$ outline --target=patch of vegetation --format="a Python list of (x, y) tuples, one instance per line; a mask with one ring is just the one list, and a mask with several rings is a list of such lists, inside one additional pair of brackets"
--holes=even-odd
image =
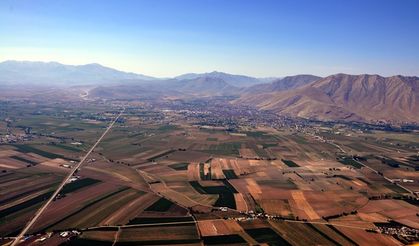
[(405, 164), (389, 158), (382, 158), (378, 157), (376, 158), (382, 161), (380, 162), (394, 168), (399, 168), (401, 164), (402, 165), (406, 165)]
[(272, 138), (272, 136), (267, 134), (266, 132), (260, 131), (246, 131), (248, 132), (244, 132), (247, 136), (255, 138), (261, 138), (265, 139), (268, 138)]
[(262, 143), (263, 149), (270, 148), (271, 147), (275, 147), (279, 145), (276, 143)]
[(407, 191), (400, 187), (394, 184), (384, 184), (385, 187), (395, 192), (396, 193), (406, 193)]
[(236, 179), (238, 178), (234, 171), (235, 170), (228, 169), (230, 170), (223, 170), (222, 169), (223, 173), (227, 179)]
[(77, 180), (73, 182), (66, 184), (61, 191), (60, 194), (67, 194), (75, 191), (84, 187), (89, 186), (100, 182), (102, 181), (90, 178), (85, 178), (83, 179)]
[(241, 143), (237, 142), (230, 142), (228, 143), (221, 143), (217, 145), (211, 145), (208, 150), (202, 150), (205, 152), (212, 154), (223, 155), (238, 156), (239, 154), (239, 150), (241, 147)]
[(348, 181), (352, 181), (352, 179), (344, 175), (343, 175), (337, 174), (339, 175), (334, 175), (334, 177), (342, 178), (343, 179)]
[(296, 135), (295, 134), (292, 138), (295, 142), (299, 144), (304, 145), (308, 144), (308, 143), (304, 137)]
[(203, 240), (205, 245), (210, 245), (215, 244), (220, 245), (231, 244), (242, 243), (246, 243), (246, 241), (239, 235), (236, 234), (232, 235), (228, 235), (212, 236), (202, 237)]
[(24, 162), (30, 165), (37, 165), (38, 163), (34, 161), (30, 160), (17, 156), (13, 156), (9, 157), (19, 161)]
[(146, 209), (145, 210), (145, 211), (149, 211), (164, 212), (170, 209), (171, 206), (175, 204), (174, 203), (164, 198), (160, 198), (159, 200), (154, 203)]
[(174, 125), (164, 125), (160, 127), (157, 130), (161, 132), (166, 132), (179, 129), (178, 126)]
[(289, 167), (301, 167), (293, 161), (289, 160), (281, 159), (281, 161)]
[(372, 185), (370, 184), (372, 183), (367, 180), (361, 177), (359, 177), (357, 178), (366, 184), (368, 185)]
[(160, 154), (158, 154), (154, 156), (147, 159), (147, 161), (154, 161), (162, 157), (170, 154), (176, 151), (177, 150), (170, 150), (166, 151)]
[(208, 139), (207, 137), (207, 141), (218, 141), (218, 138), (209, 137)]
[(167, 165), (171, 168), (178, 171), (185, 170), (189, 169), (188, 168), (189, 163), (177, 163), (173, 164)]
[(206, 187), (202, 186), (199, 182), (195, 181), (190, 181), (191, 186), (200, 193), (203, 194), (216, 194), (219, 196), (217, 200), (214, 205), (214, 206), (221, 207), (228, 207), (234, 209), (236, 209), (236, 205), (234, 195), (237, 191), (228, 183), (230, 185), (226, 186), (214, 186)]
[(360, 169), (364, 166), (362, 165), (356, 161), (354, 160), (350, 157), (344, 156), (345, 157), (341, 157), (337, 160), (341, 163), (345, 165), (353, 166), (354, 167), (358, 169)]
[(145, 217), (141, 218), (135, 218), (129, 221), (128, 225), (145, 224), (163, 223), (180, 222), (194, 222), (193, 218), (191, 217)]
[(24, 153), (34, 153), (47, 158), (52, 159), (58, 158), (70, 160), (73, 160), (65, 157), (65, 156), (41, 150), (29, 145), (24, 144), (22, 145), (12, 145), (16, 148), (21, 152)]
[(249, 229), (245, 230), (248, 234), (258, 242), (261, 243), (267, 243), (270, 245), (292, 245), (289, 243), (270, 228), (256, 228), (254, 229)]
[(297, 189), (298, 187), (290, 180), (272, 180), (268, 179), (266, 180), (257, 180), (257, 182), (259, 185), (263, 185), (275, 188), (284, 189)]
[(73, 152), (80, 152), (81, 150), (75, 147), (69, 146), (62, 144), (52, 143), (54, 144), (50, 144), (50, 146), (56, 147), (59, 148)]

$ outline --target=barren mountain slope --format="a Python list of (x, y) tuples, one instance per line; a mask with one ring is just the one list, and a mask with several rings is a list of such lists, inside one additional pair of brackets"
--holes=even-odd
[(376, 75), (355, 75), (337, 74), (322, 79), (297, 89), (281, 92), (265, 93), (254, 95), (246, 95), (235, 101), (235, 103), (242, 103), (254, 105), (262, 109), (268, 109), (279, 113), (308, 118), (314, 118), (324, 120), (359, 120), (374, 121), (379, 120), (396, 121), (419, 122), (419, 77), (413, 77), (396, 76), (388, 77), (383, 77)]

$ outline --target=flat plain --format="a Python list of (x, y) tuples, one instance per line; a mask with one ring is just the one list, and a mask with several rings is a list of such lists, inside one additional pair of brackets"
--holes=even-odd
[[(30, 235), (22, 245), (53, 244), (65, 242), (72, 245), (139, 245), (143, 244), (164, 245), (255, 245), (259, 244), (280, 245), (400, 245), (418, 240), (387, 233), (386, 228), (398, 228), (402, 225), (411, 230), (419, 230), (417, 191), (419, 192), (418, 157), (419, 139), (417, 131), (383, 131), (367, 125), (362, 127), (345, 124), (323, 124), (316, 122), (284, 124), (280, 127), (267, 124), (256, 126), (241, 123), (228, 129), (208, 124), (208, 118), (186, 116), (183, 110), (167, 110), (168, 105), (151, 107), (132, 102), (123, 102), (127, 110), (121, 118), (29, 231)], [(2, 109), (1, 137), (16, 136), (13, 141), (3, 141), (0, 147), (0, 232), (5, 245), (20, 231), (41, 205), (47, 200), (64, 177), (102, 133), (118, 111), (113, 105), (119, 102), (105, 104), (97, 102), (52, 105), (43, 103), (29, 105), (13, 102)], [(68, 236), (58, 236), (63, 232), (69, 232)]]

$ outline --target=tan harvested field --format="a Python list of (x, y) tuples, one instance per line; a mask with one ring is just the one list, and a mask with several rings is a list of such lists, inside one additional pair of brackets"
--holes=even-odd
[(265, 212), (270, 214), (275, 215), (286, 217), (291, 217), (292, 213), (291, 209), (290, 204), (287, 199), (263, 199), (259, 202)]
[(196, 162), (189, 164), (187, 170), (188, 177), (188, 181), (198, 181), (200, 180), (200, 176), (199, 163), (194, 163)]
[(225, 220), (219, 219), (217, 220), (204, 220), (198, 221), (198, 228), (200, 232), (201, 236), (207, 236), (226, 235), (230, 235), (239, 233), (243, 231), (243, 230), (237, 222), (232, 220)]
[(249, 207), (247, 203), (243, 194), (239, 193), (235, 193), (234, 196), (235, 201), (236, 205), (236, 208), (238, 211), (247, 212), (249, 211)]
[(226, 178), (223, 173), (222, 168), (222, 164), (221, 159), (215, 158), (213, 159), (212, 159), (210, 163), (211, 171), (211, 178), (214, 179), (224, 179)]
[(316, 220), (320, 219), (320, 216), (315, 212), (311, 206), (307, 201), (302, 191), (293, 191), (291, 194), (293, 200), (290, 202), (295, 214), (298, 214), (300, 217), (307, 218), (310, 220)]

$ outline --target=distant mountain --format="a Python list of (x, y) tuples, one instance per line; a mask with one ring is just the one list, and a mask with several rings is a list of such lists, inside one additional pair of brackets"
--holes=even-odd
[(152, 80), (155, 78), (139, 74), (123, 72), (97, 64), (75, 65), (66, 65), (55, 62), (39, 62), (17, 61), (6, 61), (0, 63), (0, 82), (14, 84), (43, 84), (66, 85), (81, 85), (102, 83), (113, 83), (125, 80)]
[(315, 81), (320, 79), (322, 78), (317, 76), (311, 75), (297, 75), (293, 76), (288, 76), (280, 79), (276, 79), (269, 83), (265, 83), (254, 85), (249, 87), (244, 90), (244, 93), (249, 93), (253, 94), (258, 93), (265, 93), (277, 91), (282, 91), (297, 88)]
[(175, 79), (159, 80), (147, 83), (136, 84), (134, 83), (127, 83), (119, 85), (109, 86), (101, 86), (93, 89), (90, 93), (91, 96), (96, 97), (115, 98), (122, 99), (145, 98), (150, 98), (150, 96), (157, 98), (170, 97), (174, 98), (191, 97), (198, 97), (225, 96), (238, 95), (239, 91), (239, 88), (233, 86), (218, 78), (204, 77), (198, 77), (193, 79), (185, 79), (181, 80)]
[(265, 93), (247, 94), (234, 101), (234, 103), (250, 104), (256, 106), (261, 109), (271, 110), (281, 114), (323, 120), (345, 120), (368, 121), (419, 122), (419, 78), (401, 76), (383, 77), (376, 75), (358, 75), (336, 74), (316, 81), (301, 87), (295, 89), (284, 91)]
[(233, 86), (238, 87), (245, 87), (265, 82), (260, 79), (252, 77), (241, 75), (235, 75), (221, 72), (213, 71), (214, 72), (197, 74), (195, 73), (190, 73), (182, 75), (175, 77), (175, 79), (180, 80), (189, 80), (201, 78), (220, 79)]
[(185, 93), (197, 95), (232, 95), (238, 93), (238, 88), (229, 84), (223, 79), (215, 77), (197, 77), (197, 78), (181, 80), (172, 84), (171, 88), (178, 91)]

